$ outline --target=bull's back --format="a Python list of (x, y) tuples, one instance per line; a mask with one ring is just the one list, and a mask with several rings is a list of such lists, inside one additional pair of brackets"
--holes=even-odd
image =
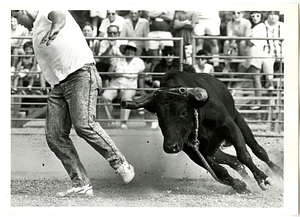
[(223, 104), (231, 116), (235, 116), (235, 110), (234, 101), (230, 93), (225, 84), (215, 77), (205, 73), (199, 73), (177, 72), (173, 73), (167, 73), (163, 78), (161, 83), (161, 87), (199, 87), (204, 88), (207, 92), (210, 100), (214, 100), (216, 104)]

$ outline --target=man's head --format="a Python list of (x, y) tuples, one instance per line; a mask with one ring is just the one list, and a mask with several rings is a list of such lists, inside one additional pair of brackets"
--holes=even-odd
[(272, 24), (270, 25), (277, 23), (279, 21), (279, 17), (280, 13), (279, 11), (271, 11), (269, 12), (268, 13), (267, 20), (269, 24)]
[(233, 21), (237, 21), (237, 22), (241, 21), (242, 17), (243, 19), (244, 13), (241, 11), (233, 11), (232, 14)]
[(107, 13), (107, 17), (111, 23), (115, 21), (116, 17), (117, 14), (115, 10), (108, 10)]
[(117, 25), (110, 25), (107, 29), (108, 38), (109, 37), (119, 37), (120, 33), (119, 28)]
[(82, 31), (85, 37), (92, 37), (93, 35), (93, 27), (91, 23), (87, 22), (85, 23), (84, 24), (82, 28)]
[(18, 22), (16, 18), (12, 16), (11, 19), (11, 29), (14, 30), (17, 28)]
[(11, 12), (11, 16), (16, 18), (19, 24), (23, 25), (24, 26), (29, 29), (31, 29), (33, 28), (33, 24), (36, 18), (38, 11), (36, 10), (12, 10)]
[(130, 19), (135, 22), (139, 19), (139, 11), (137, 10), (131, 10), (130, 13)]
[(163, 50), (162, 51), (162, 55), (166, 57), (165, 58), (166, 64), (170, 66), (171, 65), (172, 65), (174, 59), (175, 51), (174, 47), (170, 46), (164, 46)]
[(204, 66), (205, 64), (206, 63), (207, 63), (209, 59), (204, 57), (208, 56), (208, 53), (204, 50), (199, 50), (196, 54), (197, 56), (201, 56), (203, 57), (198, 57), (196, 58), (196, 62), (198, 65), (199, 66)]
[(24, 43), (23, 48), (24, 52), (28, 55), (30, 55), (34, 53), (33, 46), (32, 42), (31, 41), (27, 41), (29, 42)]

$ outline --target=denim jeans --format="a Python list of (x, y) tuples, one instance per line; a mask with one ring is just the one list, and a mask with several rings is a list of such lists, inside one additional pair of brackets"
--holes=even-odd
[(98, 122), (95, 122), (97, 97), (102, 87), (102, 82), (94, 64), (87, 64), (80, 69), (70, 75), (59, 84), (54, 86), (53, 90), (50, 92), (47, 105), (46, 130), (46, 139), (49, 147), (61, 161), (72, 181), (74, 186), (90, 184), (90, 182), (85, 169), (80, 160), (72, 141), (69, 137), (72, 123), (76, 132), (76, 133), (88, 143), (109, 162), (110, 166), (116, 170), (125, 161), (125, 158), (116, 146), (110, 137), (99, 124)]

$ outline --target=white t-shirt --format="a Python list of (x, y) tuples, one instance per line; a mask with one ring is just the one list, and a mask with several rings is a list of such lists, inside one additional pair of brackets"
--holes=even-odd
[(66, 16), (66, 22), (65, 26), (61, 29), (56, 38), (48, 47), (45, 43), (41, 44), (40, 43), (45, 34), (50, 30), (52, 22), (48, 18), (48, 14), (52, 11), (44, 11), (40, 10), (37, 16), (36, 20), (33, 25), (33, 44), (35, 55), (44, 75), (46, 80), (52, 85), (58, 84), (58, 83), (66, 78), (70, 74), (74, 72), (82, 67), (88, 63), (95, 63), (94, 59), (93, 54), (91, 50), (87, 44), (83, 34), (80, 28), (69, 12), (65, 10)]
[(128, 64), (125, 58), (118, 61), (116, 68), (116, 73), (127, 73), (120, 77), (111, 80), (110, 85), (111, 87), (116, 88), (137, 88), (137, 83), (138, 73), (142, 72), (145, 68), (145, 66), (144, 61), (137, 57), (134, 57), (130, 63)]
[(105, 33), (106, 36), (107, 32), (107, 28), (111, 25), (115, 25), (119, 27), (119, 31), (121, 32), (125, 19), (122, 17), (116, 14), (116, 18), (115, 18), (114, 22), (109, 22), (111, 21), (107, 18), (103, 19), (99, 28), (99, 31)]
[(205, 63), (204, 69), (202, 71), (199, 67), (197, 63), (196, 65), (195, 63), (194, 68), (196, 72), (197, 73), (206, 73), (211, 74), (211, 73), (213, 70), (213, 66), (211, 64)]
[[(18, 24), (16, 28), (17, 29), (12, 30), (14, 29), (11, 29), (11, 36), (27, 36), (28, 34), (28, 29), (27, 29), (23, 26), (19, 24)], [(15, 39), (11, 39), (11, 44), (12, 46), (16, 46), (18, 42), (21, 39), (19, 39), (13, 38)], [(26, 42), (23, 42), (27, 40), (24, 40), (21, 45), (23, 45), (24, 43)]]
[[(251, 29), (251, 37), (256, 38), (266, 38), (267, 36), (266, 27), (264, 23), (260, 23), (258, 24)], [(262, 47), (266, 45), (267, 45), (267, 41), (265, 40), (250, 40), (254, 45), (258, 46), (262, 46)]]
[[(267, 20), (266, 19), (265, 24), (267, 31), (267, 37), (270, 38), (284, 38), (284, 23), (279, 21), (274, 26), (270, 26)], [(283, 45), (281, 40), (281, 42), (278, 40), (268, 40), (269, 46), (270, 44), (271, 51), (273, 54), (276, 49), (278, 55), (280, 54), (281, 48)]]

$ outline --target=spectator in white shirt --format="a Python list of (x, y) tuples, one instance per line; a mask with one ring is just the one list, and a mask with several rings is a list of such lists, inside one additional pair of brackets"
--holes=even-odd
[(108, 10), (107, 13), (107, 18), (103, 19), (103, 21), (101, 23), (99, 30), (99, 37), (103, 37), (107, 35), (107, 30), (110, 25), (114, 25), (118, 26), (119, 30), (120, 31), (121, 31), (125, 20), (123, 17), (119, 16), (115, 10)]
[[(107, 103), (106, 109), (107, 115), (109, 119), (113, 119), (112, 112), (113, 108), (112, 103), (113, 99), (115, 99), (120, 93), (121, 100), (124, 101), (132, 101), (132, 100), (136, 93), (136, 90), (138, 86), (138, 82), (143, 85), (144, 80), (138, 78), (138, 73), (142, 72), (145, 69), (145, 65), (142, 59), (135, 57), (138, 49), (137, 45), (133, 41), (129, 41), (128, 44), (122, 45), (120, 46), (120, 50), (125, 56), (125, 58), (119, 60), (115, 68), (115, 76), (110, 82), (109, 88), (105, 90), (102, 96), (105, 103)], [(129, 109), (121, 109), (120, 113), (121, 125), (121, 129), (127, 129), (126, 121), (127, 121), (129, 117), (130, 111)], [(114, 121), (113, 121), (108, 124), (112, 127), (116, 125)]]

